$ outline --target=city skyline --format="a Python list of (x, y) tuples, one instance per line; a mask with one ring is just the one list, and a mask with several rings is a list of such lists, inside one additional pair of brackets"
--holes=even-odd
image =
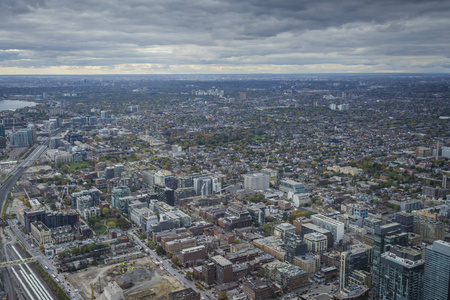
[(327, 1), (235, 1), (219, 2), (208, 0), (185, 3), (178, 0), (161, 3), (153, 1), (97, 1), (93, 3), (88, 1), (24, 0), (16, 1), (8, 0), (0, 2), (0, 74), (7, 75), (31, 74), (221, 74), (282, 73), (448, 73), (450, 64), (448, 53), (450, 21), (447, 17), (450, 7), (450, 3), (443, 1), (412, 2), (399, 1), (373, 2), (365, 1), (340, 1), (334, 4)]

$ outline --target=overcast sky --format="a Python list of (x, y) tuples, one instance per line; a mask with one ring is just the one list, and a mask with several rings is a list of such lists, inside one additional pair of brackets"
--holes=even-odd
[(232, 0), (226, 1), (200, 0), (0, 0), (0, 74), (111, 74), (278, 73), (401, 72), (450, 72), (450, 1), (410, 0), (307, 0)]

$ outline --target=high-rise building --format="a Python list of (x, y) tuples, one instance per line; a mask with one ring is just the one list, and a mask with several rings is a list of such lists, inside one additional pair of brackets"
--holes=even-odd
[(327, 251), (328, 245), (327, 237), (323, 234), (315, 232), (313, 233), (309, 233), (304, 235), (304, 240), (307, 246), (308, 251), (318, 254), (318, 253), (322, 253)]
[(287, 193), (291, 191), (291, 192), (298, 193), (304, 193), (307, 191), (306, 190), (305, 186), (301, 183), (297, 182), (293, 180), (287, 179), (289, 180), (281, 180), (280, 183), (279, 189), (284, 192)]
[[(318, 215), (313, 215), (311, 219), (312, 219), (313, 223), (314, 224), (322, 228), (329, 230), (332, 234), (334, 239), (334, 243), (338, 243), (342, 240), (344, 233), (344, 227), (345, 227), (344, 223), (340, 222), (329, 217), (323, 215), (317, 214)], [(333, 245), (328, 245), (331, 246)]]
[(386, 245), (385, 250), (387, 251), (381, 255), (379, 274), (380, 278), (378, 289), (378, 299), (383, 300), (422, 300), (423, 294), (424, 264), (421, 252), (408, 247)]
[(229, 282), (233, 280), (233, 264), (227, 259), (220, 255), (218, 255), (211, 258), (211, 260), (215, 263), (216, 271), (216, 282), (220, 284)]
[(142, 174), (142, 180), (144, 185), (148, 187), (153, 187), (154, 185), (155, 180), (154, 175), (155, 177), (155, 173), (156, 172), (148, 170), (150, 171), (143, 171)]
[(296, 228), (295, 233), (299, 235), (302, 235), (302, 224), (311, 223), (313, 222), (309, 219), (305, 217), (300, 217), (296, 219), (293, 222), (294, 227)]
[(48, 228), (52, 228), (66, 225), (70, 225), (72, 226), (79, 222), (79, 214), (73, 211), (63, 212), (47, 212), (44, 210), (25, 210), (23, 215), (24, 217), (24, 225), (27, 232), (31, 232), (31, 223), (36, 221), (40, 221), (45, 224)]
[(157, 186), (155, 187), (155, 191), (158, 200), (173, 206), (175, 205), (175, 194), (173, 189), (167, 187)]
[(154, 176), (154, 184), (162, 187), (166, 187), (172, 189), (174, 189), (174, 178), (173, 174), (169, 171), (163, 170), (159, 170), (161, 171), (156, 172)]
[(72, 127), (74, 128), (82, 126), (88, 125), (88, 118), (86, 117), (76, 117), (72, 118)]
[(432, 242), (436, 240), (444, 240), (444, 225), (441, 219), (438, 218), (439, 215), (437, 211), (433, 211), (433, 209), (424, 209), (426, 210), (417, 211), (414, 217), (414, 227), (413, 231), (421, 236), (423, 240), (428, 242)]
[(349, 104), (341, 104), (337, 106), (338, 110), (342, 111), (346, 111), (349, 110)]
[(122, 164), (118, 164), (114, 166), (114, 177), (116, 178), (120, 178), (123, 172), (125, 172), (125, 166)]
[(305, 255), (307, 251), (307, 245), (305, 244), (300, 236), (293, 233), (286, 233), (285, 236), (285, 260), (290, 263), (294, 265), (295, 258), (296, 256)]
[(408, 233), (402, 232), (402, 228), (400, 224), (396, 223), (389, 223), (391, 224), (382, 225), (375, 228), (374, 233), (373, 260), (372, 282), (371, 297), (373, 299), (379, 299), (379, 290), (381, 278), (380, 268), (381, 262), (381, 256), (384, 252), (384, 248), (387, 244), (404, 246), (408, 246)]
[(218, 222), (219, 226), (227, 230), (232, 230), (237, 228), (241, 228), (251, 226), (252, 222), (252, 218), (248, 210), (244, 208), (241, 204), (237, 203), (231, 203), (228, 207), (223, 218), (219, 218)]
[(426, 248), (425, 257), (424, 289), (423, 298), (425, 300), (450, 300), (450, 243), (439, 240)]
[(91, 198), (92, 202), (92, 206), (98, 205), (100, 201), (100, 197), (101, 191), (94, 187), (88, 190), (83, 190), (79, 192), (76, 192), (71, 194), (71, 198), (72, 204), (74, 208), (78, 208), (78, 203), (77, 199), (80, 197), (84, 196), (88, 196)]
[(33, 128), (25, 128), (27, 129), (22, 129), (17, 132), (10, 135), (10, 139), (13, 146), (23, 147), (27, 146), (31, 146), (35, 141), (36, 140), (36, 136), (35, 129)]
[(101, 119), (109, 119), (109, 115), (108, 111), (101, 111)]
[(96, 125), (98, 122), (98, 118), (95, 116), (89, 116), (89, 125), (92, 126)]
[(0, 148), (6, 148), (6, 132), (4, 124), (0, 123)]
[(322, 228), (312, 223), (302, 223), (301, 228), (301, 235), (303, 238), (306, 234), (316, 232), (320, 233), (326, 236), (327, 238), (327, 243), (328, 247), (331, 247), (334, 243), (334, 238), (332, 234), (329, 230), (325, 229)]
[(413, 231), (414, 219), (414, 215), (409, 213), (403, 212), (399, 212), (395, 214), (395, 217), (394, 222), (401, 224), (404, 232), (411, 232)]
[(261, 225), (265, 223), (265, 219), (267, 206), (264, 204), (255, 204), (248, 207), (248, 211), (252, 218), (252, 221), (257, 224), (260, 225)]
[(119, 206), (119, 199), (123, 197), (131, 196), (131, 192), (129, 187), (125, 186), (120, 186), (122, 187), (117, 187), (112, 190), (111, 200), (111, 204), (112, 208), (118, 208)]
[(364, 244), (360, 244), (348, 251), (341, 252), (340, 267), (339, 289), (342, 291), (346, 288), (350, 286), (352, 281), (351, 278), (353, 277), (357, 277), (359, 276), (354, 274), (354, 271), (369, 271), (369, 264), (373, 263), (371, 262), (372, 254), (372, 247)]
[(295, 233), (295, 228), (292, 224), (288, 223), (282, 223), (275, 226), (273, 235), (276, 237), (281, 239), (284, 240), (287, 233)]
[(204, 263), (202, 267), (202, 275), (206, 284), (210, 285), (214, 283), (216, 279), (216, 268), (215, 263), (209, 260)]
[(268, 168), (265, 168), (267, 169), (262, 169), (261, 172), (265, 174), (269, 175), (270, 179), (270, 183), (274, 185), (278, 185), (278, 172), (279, 171)]
[(352, 215), (360, 217), (363, 219), (367, 218), (368, 216), (368, 207), (366, 206), (359, 205), (353, 204), (352, 207)]
[(208, 195), (213, 193), (213, 180), (211, 177), (207, 176), (207, 177), (194, 178), (193, 181), (193, 187), (195, 191), (196, 195)]
[(257, 173), (253, 174), (248, 174), (244, 175), (244, 188), (248, 189), (257, 190), (265, 190), (269, 188), (270, 186), (270, 177), (268, 174), (262, 173)]

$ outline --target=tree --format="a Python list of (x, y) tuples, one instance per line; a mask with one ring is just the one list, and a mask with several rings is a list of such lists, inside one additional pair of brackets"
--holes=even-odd
[(117, 226), (115, 222), (113, 221), (109, 221), (105, 224), (109, 227), (107, 228), (116, 228)]
[(166, 252), (162, 246), (158, 245), (157, 247), (156, 245), (156, 250), (155, 250), (158, 255), (160, 255), (160, 256), (165, 254)]
[(148, 245), (150, 249), (155, 249), (155, 245), (153, 241), (148, 241)]
[(224, 291), (220, 291), (218, 294), (218, 298), (216, 299), (221, 300), (229, 299), (227, 297), (227, 293)]
[(171, 258), (171, 262), (176, 266), (181, 266), (181, 264), (178, 257), (175, 256)]
[(102, 213), (103, 217), (108, 218), (110, 217), (110, 212), (109, 208), (105, 207), (102, 209)]
[(185, 276), (187, 280), (193, 281), (192, 280), (192, 273), (191, 272), (187, 272)]
[(92, 226), (96, 225), (94, 224), (96, 223), (100, 221), (101, 220), (97, 217), (99, 216), (94, 215), (90, 217), (88, 221), (88, 223)]
[(120, 210), (116, 208), (113, 208), (112, 213), (113, 216), (118, 217), (116, 216), (120, 215)]

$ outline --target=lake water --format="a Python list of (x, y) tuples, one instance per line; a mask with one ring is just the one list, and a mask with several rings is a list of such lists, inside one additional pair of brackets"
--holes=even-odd
[(0, 100), (0, 111), (10, 110), (14, 110), (26, 107), (36, 106), (38, 104), (34, 102), (21, 101), (17, 100)]

